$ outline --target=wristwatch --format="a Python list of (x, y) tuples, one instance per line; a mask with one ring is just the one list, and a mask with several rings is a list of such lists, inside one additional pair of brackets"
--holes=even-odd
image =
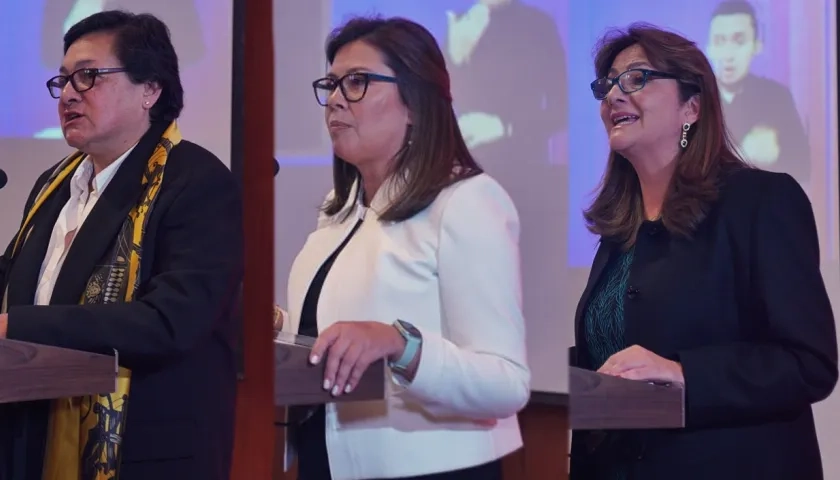
[(418, 329), (408, 322), (398, 319), (392, 324), (394, 326), (406, 342), (406, 346), (402, 355), (398, 360), (389, 363), (389, 367), (396, 372), (403, 372), (407, 370), (410, 364), (416, 355), (422, 343), (422, 335)]

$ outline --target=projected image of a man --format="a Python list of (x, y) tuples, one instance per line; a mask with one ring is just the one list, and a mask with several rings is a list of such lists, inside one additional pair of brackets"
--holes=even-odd
[[(568, 106), (567, 57), (557, 19), (539, 7), (520, 0), (473, 0), (463, 11), (446, 11), (447, 32), (442, 41), (451, 77), (451, 88), (459, 126), (472, 153), (485, 170), (499, 180), (517, 206), (520, 215), (523, 295), (525, 313), (527, 318), (551, 318), (563, 305), (563, 299), (556, 295), (545, 295), (546, 288), (556, 291), (553, 285), (563, 284), (560, 277), (567, 269), (569, 201), (564, 192), (568, 191), (569, 178), (568, 155), (565, 135), (568, 128)], [(546, 255), (546, 245), (556, 254)], [(549, 5), (559, 0), (547, 0), (544, 4)]]
[(763, 169), (788, 173), (806, 186), (810, 180), (810, 151), (808, 140), (790, 90), (784, 85), (774, 80), (754, 74), (751, 70), (753, 59), (763, 51), (755, 8), (745, 0), (729, 0), (720, 3), (713, 13), (709, 29), (707, 55), (714, 68), (721, 91), (725, 120), (742, 153), (748, 161)]
[[(522, 144), (535, 148), (534, 156), (528, 160), (544, 163), (548, 161), (547, 148), (549, 138), (567, 127), (566, 55), (553, 19), (540, 9), (517, 0), (477, 0), (464, 12), (447, 11), (447, 33), (444, 44), (452, 80), (452, 90), (459, 115), (459, 125), (470, 148), (475, 148), (506, 140), (515, 142), (515, 151), (519, 151)], [(487, 88), (475, 88), (480, 83), (494, 86), (495, 95), (487, 95)]]

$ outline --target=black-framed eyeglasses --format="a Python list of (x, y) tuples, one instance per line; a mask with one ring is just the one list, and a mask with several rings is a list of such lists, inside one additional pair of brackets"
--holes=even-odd
[(593, 95), (598, 100), (604, 100), (614, 85), (618, 85), (621, 91), (628, 94), (638, 91), (644, 88), (650, 78), (666, 78), (680, 80), (677, 76), (668, 73), (646, 69), (630, 69), (612, 78), (605, 77), (594, 80), (590, 85)]
[(331, 77), (326, 77), (316, 80), (312, 84), (316, 98), (320, 106), (326, 106), (330, 95), (334, 92), (336, 88), (340, 88), (342, 94), (347, 102), (354, 103), (363, 99), (368, 89), (370, 82), (375, 81), (381, 82), (396, 83), (397, 79), (395, 77), (365, 72), (353, 72), (345, 75), (339, 78)]
[(115, 73), (125, 72), (127, 69), (120, 67), (115, 67), (111, 68), (85, 68), (79, 69), (67, 75), (58, 75), (45, 82), (51, 97), (59, 99), (63, 90), (68, 83), (79, 93), (89, 90), (95, 85), (96, 78), (101, 75)]

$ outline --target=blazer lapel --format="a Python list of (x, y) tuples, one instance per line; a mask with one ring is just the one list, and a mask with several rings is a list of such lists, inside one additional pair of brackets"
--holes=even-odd
[(607, 240), (601, 239), (590, 272), (588, 281), (577, 307), (575, 317), (575, 334), (576, 344), (579, 343), (580, 337), (579, 332), (581, 324), (583, 320), (585, 309), (588, 304), (592, 291), (597, 284), (612, 255), (615, 245), (611, 242)]
[(50, 304), (78, 304), (94, 269), (113, 245), (132, 207), (138, 202), (143, 191), (142, 180), (148, 162), (163, 132), (168, 125), (160, 126), (155, 124), (142, 138), (122, 164), (80, 228), (66, 257), (56, 282)]
[(54, 226), (63, 208), (69, 199), (71, 174), (62, 184), (44, 203), (36, 214), (24, 235), (24, 242), (15, 258), (11, 262), (11, 269), (8, 275), (8, 305), (33, 305), (42, 266), (45, 259)]

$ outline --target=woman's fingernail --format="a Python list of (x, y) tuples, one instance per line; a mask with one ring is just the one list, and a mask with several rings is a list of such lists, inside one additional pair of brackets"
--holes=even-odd
[(325, 379), (323, 383), (323, 386), (324, 390), (329, 390), (331, 385), (331, 384), (330, 380), (326, 379)]
[(318, 363), (319, 359), (320, 358), (316, 355), (312, 355), (310, 358), (310, 362), (314, 365)]
[(334, 386), (331, 393), (333, 396), (337, 396), (340, 392), (338, 386)]
[(344, 391), (346, 392), (344, 393), (350, 393), (352, 390), (352, 386), (351, 384), (347, 384)]

